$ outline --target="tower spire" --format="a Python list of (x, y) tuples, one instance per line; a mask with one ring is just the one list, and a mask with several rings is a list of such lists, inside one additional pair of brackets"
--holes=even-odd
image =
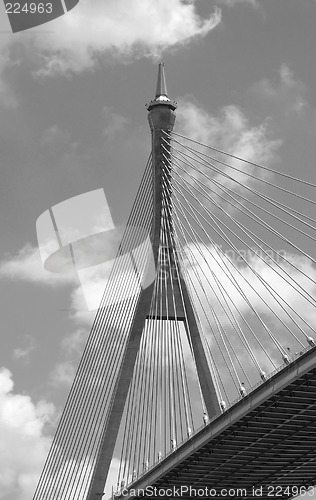
[(169, 99), (167, 91), (166, 79), (165, 75), (164, 64), (163, 62), (159, 63), (158, 74), (155, 99), (150, 102), (150, 104), (146, 106), (149, 112), (154, 106), (161, 105), (166, 105), (173, 110), (175, 110), (177, 106), (177, 103), (173, 101), (173, 102)]
[(160, 98), (164, 98), (169, 100), (167, 90), (165, 74), (164, 67), (164, 63), (162, 62), (163, 63), (159, 63), (158, 75), (157, 82), (156, 93), (155, 100), (163, 100)]

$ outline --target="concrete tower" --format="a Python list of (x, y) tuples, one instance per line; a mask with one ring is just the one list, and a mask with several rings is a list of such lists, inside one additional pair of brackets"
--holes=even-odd
[[(177, 255), (174, 237), (172, 217), (172, 188), (164, 195), (168, 205), (168, 212), (163, 207), (163, 177), (171, 178), (169, 166), (164, 155), (170, 158), (170, 143), (163, 131), (171, 132), (175, 122), (177, 104), (169, 99), (167, 91), (164, 69), (162, 62), (159, 66), (156, 96), (147, 107), (148, 111), (148, 118), (152, 136), (152, 162), (153, 206), (152, 245), (155, 264), (158, 269), (161, 252), (167, 252), (168, 262), (175, 262)], [(154, 282), (141, 292), (136, 309), (128, 342), (116, 385), (111, 412), (107, 420), (102, 438), (102, 442), (90, 487), (87, 500), (101, 500), (116, 441), (139, 347), (146, 320), (150, 317), (150, 305), (155, 285)], [(162, 301), (165, 305), (157, 319), (166, 319), (166, 307), (168, 311), (168, 319), (180, 321), (184, 323), (189, 342), (192, 347), (201, 388), (208, 416), (212, 417), (220, 412), (219, 404), (205, 352), (192, 301), (185, 281), (180, 273), (177, 277), (170, 271), (167, 278), (172, 286), (167, 286), (167, 294)], [(164, 245), (161, 240), (162, 228), (168, 227), (168, 231), (164, 228)]]

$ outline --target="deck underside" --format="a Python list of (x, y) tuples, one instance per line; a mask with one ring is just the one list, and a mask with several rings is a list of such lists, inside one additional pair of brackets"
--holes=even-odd
[[(312, 485), (316, 484), (316, 348), (314, 347), (293, 363), (275, 375), (208, 425), (129, 487), (129, 494), (125, 491), (124, 498), (141, 498), (137, 491), (150, 486), (149, 496), (155, 496), (154, 488), (160, 489), (159, 498), (163, 497), (164, 489), (168, 498), (177, 498), (180, 493), (182, 498), (209, 497), (249, 498), (270, 499), (274, 497), (281, 498), (290, 498)], [(312, 497), (306, 494), (307, 499)]]

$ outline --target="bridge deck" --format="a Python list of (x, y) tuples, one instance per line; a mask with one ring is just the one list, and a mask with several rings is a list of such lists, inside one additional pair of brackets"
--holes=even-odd
[[(166, 493), (169, 499), (172, 488), (172, 497), (177, 497), (182, 486), (181, 498), (191, 498), (202, 495), (202, 489), (208, 488), (208, 498), (215, 495), (220, 496), (269, 499), (272, 497), (289, 498), (296, 495), (296, 487), (309, 486), (316, 484), (316, 347), (313, 347), (292, 363), (277, 373), (202, 429), (166, 458), (129, 486), (129, 493), (124, 492), (124, 498), (141, 498), (137, 491), (151, 486), (150, 495), (154, 488), (169, 489)], [(199, 495), (188, 487), (201, 490)], [(257, 491), (254, 495), (253, 486)], [(222, 489), (235, 491), (226, 492)]]

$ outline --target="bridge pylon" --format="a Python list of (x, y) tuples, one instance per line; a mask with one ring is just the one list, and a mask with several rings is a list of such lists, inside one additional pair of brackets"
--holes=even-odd
[(102, 438), (102, 442), (95, 466), (87, 500), (99, 500), (102, 495), (110, 466), (132, 376), (146, 320), (151, 319), (150, 308), (154, 291), (156, 289), (156, 299), (161, 305), (160, 310), (155, 315), (155, 320), (165, 320), (183, 322), (189, 343), (192, 351), (208, 418), (211, 418), (220, 413), (220, 406), (210, 366), (205, 351), (201, 329), (199, 325), (191, 295), (182, 272), (178, 256), (180, 250), (177, 246), (174, 235), (172, 213), (172, 187), (163, 191), (164, 179), (170, 179), (169, 165), (165, 160), (166, 156), (170, 159), (171, 151), (170, 140), (164, 135), (164, 131), (170, 133), (173, 129), (176, 116), (175, 112), (177, 104), (169, 99), (167, 89), (163, 62), (159, 65), (156, 95), (147, 107), (152, 139), (152, 165), (153, 211), (152, 232), (151, 237), (153, 254), (156, 270), (164, 266), (164, 281), (163, 285), (157, 283), (159, 276), (158, 271), (154, 281), (140, 292), (125, 352), (112, 401), (112, 406), (106, 422)]

